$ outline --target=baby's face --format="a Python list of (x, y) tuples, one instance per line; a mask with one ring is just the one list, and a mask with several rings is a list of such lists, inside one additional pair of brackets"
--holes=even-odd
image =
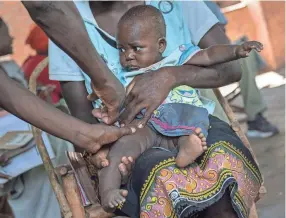
[(118, 26), (117, 37), (117, 47), (119, 51), (120, 57), (120, 62), (123, 68), (128, 71), (132, 71), (147, 67), (161, 60), (162, 58), (162, 54), (165, 48), (165, 40), (162, 46), (162, 40), (158, 39), (155, 32), (150, 29), (139, 22), (138, 24), (130, 25), (126, 24), (122, 24)]

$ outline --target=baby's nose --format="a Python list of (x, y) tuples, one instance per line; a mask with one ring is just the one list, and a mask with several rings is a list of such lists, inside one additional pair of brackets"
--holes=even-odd
[(127, 53), (126, 54), (126, 60), (128, 61), (133, 60), (135, 56), (133, 52), (129, 52)]

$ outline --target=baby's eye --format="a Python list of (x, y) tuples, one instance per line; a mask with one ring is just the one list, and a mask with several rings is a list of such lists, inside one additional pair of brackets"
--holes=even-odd
[(142, 48), (137, 46), (133, 49), (136, 51), (138, 51), (142, 50)]
[(123, 48), (119, 48), (117, 49), (121, 52), (125, 52), (126, 50)]

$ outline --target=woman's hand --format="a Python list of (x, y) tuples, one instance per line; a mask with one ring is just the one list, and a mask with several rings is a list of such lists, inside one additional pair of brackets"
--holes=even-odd
[(142, 109), (146, 109), (145, 114), (142, 120), (138, 124), (138, 128), (143, 128), (147, 122), (150, 118), (153, 112), (166, 98), (168, 94), (175, 84), (175, 77), (168, 73), (167, 67), (155, 71), (136, 76), (133, 81), (129, 85), (126, 91), (127, 95), (124, 104), (124, 111), (121, 115), (119, 119), (121, 124), (125, 125), (129, 124)]
[(115, 81), (117, 82), (105, 84), (104, 86), (100, 87), (95, 87), (91, 82), (91, 88), (92, 86), (93, 93), (88, 96), (88, 100), (93, 101), (100, 99), (102, 100), (104, 108), (98, 109), (94, 109), (92, 112), (95, 117), (99, 119), (102, 119), (103, 122), (107, 124), (112, 124), (118, 119), (120, 110), (125, 98), (125, 90), (122, 84), (118, 81)]
[(92, 124), (87, 124), (86, 128), (80, 130), (77, 134), (73, 136), (71, 142), (77, 146), (78, 146), (86, 150), (91, 153), (95, 153), (104, 145), (109, 144), (115, 141), (116, 141), (123, 136), (126, 135), (134, 133), (136, 129), (132, 127), (124, 127), (120, 128), (113, 126), (108, 126), (104, 124), (98, 124), (90, 125)]

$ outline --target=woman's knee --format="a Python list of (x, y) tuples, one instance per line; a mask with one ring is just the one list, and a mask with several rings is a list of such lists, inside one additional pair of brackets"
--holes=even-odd
[(209, 207), (202, 213), (204, 215), (199, 217), (201, 218), (205, 218), (209, 217), (216, 218), (238, 218), (238, 217), (232, 205), (230, 195), (228, 191), (227, 191), (220, 200)]

